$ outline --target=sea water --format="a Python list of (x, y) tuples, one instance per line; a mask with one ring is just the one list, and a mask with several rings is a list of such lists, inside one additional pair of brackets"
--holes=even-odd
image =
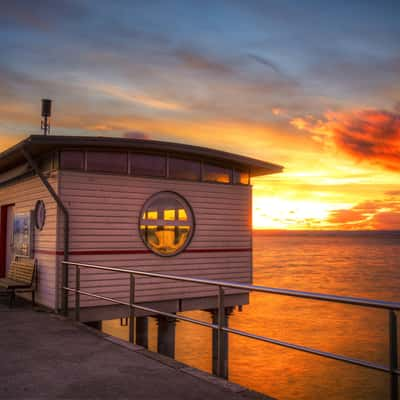
[[(283, 233), (255, 232), (253, 239), (253, 283), (257, 285), (322, 293), (400, 302), (400, 232), (299, 232)], [(250, 295), (250, 303), (240, 312), (236, 309), (229, 318), (230, 327), (325, 351), (387, 365), (389, 356), (388, 341), (388, 311), (274, 295), (255, 293)], [(389, 397), (389, 376), (383, 373), (230, 334), (229, 339), (229, 380), (279, 399), (384, 399)], [(190, 365), (207, 371), (211, 370), (211, 331), (207, 328), (179, 321), (176, 330), (176, 359)], [(128, 329), (121, 327), (115, 322), (104, 322), (104, 331), (126, 338)], [(150, 349), (156, 351), (156, 325), (154, 319), (150, 319)], [(210, 322), (211, 318), (207, 312), (195, 311), (182, 314)]]

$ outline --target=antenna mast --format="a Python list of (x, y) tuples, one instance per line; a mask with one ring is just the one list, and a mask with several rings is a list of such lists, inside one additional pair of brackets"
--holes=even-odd
[(41, 121), (41, 130), (43, 130), (44, 134), (44, 135), (48, 135), (50, 132), (50, 124), (48, 120), (48, 119), (51, 115), (51, 108), (52, 100), (48, 99), (42, 99), (42, 109), (41, 114), (42, 118)]

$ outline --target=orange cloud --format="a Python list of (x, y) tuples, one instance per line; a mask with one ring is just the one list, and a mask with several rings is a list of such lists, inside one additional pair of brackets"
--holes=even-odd
[(365, 214), (359, 211), (352, 209), (344, 209), (342, 210), (336, 210), (332, 211), (328, 219), (328, 222), (336, 224), (342, 224), (358, 222), (365, 220), (366, 218)]
[(327, 220), (328, 223), (332, 224), (332, 227), (340, 229), (364, 229), (387, 230), (396, 230), (400, 229), (400, 201), (386, 200), (379, 200), (374, 201), (369, 201), (358, 204), (350, 209), (346, 209), (332, 210)]
[(368, 110), (339, 116), (330, 122), (330, 128), (334, 134), (334, 138), (337, 146), (360, 160), (367, 159), (372, 161), (382, 166), (387, 169), (395, 171), (400, 171), (400, 114), (376, 110)]
[(0, 152), (3, 152), (23, 139), (24, 139), (24, 135), (20, 134), (14, 134), (9, 132), (5, 132), (0, 129)]
[(400, 190), (392, 190), (385, 192), (386, 195), (391, 196), (400, 196)]
[(92, 83), (88, 86), (94, 89), (101, 93), (108, 95), (114, 98), (143, 105), (147, 107), (156, 109), (172, 111), (182, 111), (186, 108), (184, 105), (179, 103), (164, 99), (156, 98), (146, 94), (124, 89), (115, 85), (105, 84)]
[(388, 170), (395, 171), (400, 171), (400, 113), (396, 113), (382, 110), (363, 110), (354, 112), (338, 113), (326, 113), (324, 119), (317, 119), (313, 116), (299, 117), (291, 120), (292, 125), (301, 130), (306, 130), (316, 135), (316, 138), (329, 137), (338, 148), (360, 161), (366, 160), (379, 165)]
[(399, 230), (400, 228), (400, 210), (396, 212), (383, 212), (376, 215), (373, 219), (374, 229), (383, 230)]

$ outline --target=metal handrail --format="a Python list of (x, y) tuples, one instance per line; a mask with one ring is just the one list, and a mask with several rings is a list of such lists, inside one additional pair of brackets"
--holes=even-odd
[[(104, 300), (129, 307), (131, 320), (129, 336), (130, 341), (133, 342), (133, 320), (136, 309), (196, 324), (217, 330), (217, 375), (222, 376), (224, 367), (222, 354), (223, 348), (223, 333), (230, 333), (269, 343), (327, 358), (384, 372), (390, 373), (390, 388), (391, 400), (398, 400), (398, 377), (400, 373), (398, 366), (397, 333), (397, 321), (396, 310), (400, 310), (400, 303), (341, 296), (330, 295), (286, 289), (280, 289), (268, 287), (214, 280), (184, 277), (119, 268), (108, 267), (96, 265), (63, 261), (64, 267), (75, 266), (75, 289), (66, 286), (62, 288), (66, 293), (71, 292), (75, 293), (75, 319), (80, 320), (80, 294)], [(373, 308), (384, 309), (389, 312), (389, 366), (382, 365), (359, 359), (344, 356), (262, 336), (224, 326), (224, 288), (240, 289), (240, 290), (274, 294), (323, 301)], [(187, 317), (135, 304), (135, 276), (142, 276), (187, 282), (209, 285), (218, 287), (218, 324), (213, 324)], [(122, 273), (130, 274), (130, 303), (84, 291), (80, 289), (80, 268), (85, 268)]]

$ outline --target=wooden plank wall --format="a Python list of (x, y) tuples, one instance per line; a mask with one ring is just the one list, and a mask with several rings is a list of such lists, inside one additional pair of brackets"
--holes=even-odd
[[(24, 213), (33, 210), (38, 199), (43, 200), (46, 208), (46, 219), (44, 227), (42, 231), (35, 229), (34, 236), (34, 245), (35, 253), (34, 255), (38, 262), (38, 283), (37, 302), (53, 309), (55, 308), (55, 300), (56, 266), (57, 262), (55, 253), (56, 247), (57, 219), (57, 206), (47, 190), (40, 181), (38, 177), (30, 177), (12, 184), (0, 187), (0, 205), (15, 204), (15, 213)], [(52, 172), (49, 182), (57, 192), (58, 177), (56, 172)]]
[[(73, 261), (192, 277), (215, 279), (249, 283), (251, 279), (251, 232), (250, 221), (251, 187), (247, 186), (177, 181), (162, 179), (147, 179), (135, 177), (60, 171), (60, 195), (70, 213), (70, 259)], [(152, 253), (131, 254), (138, 251), (146, 252), (147, 248), (139, 237), (138, 226), (139, 213), (145, 201), (153, 194), (165, 190), (175, 191), (184, 197), (193, 208), (196, 224), (195, 231), (192, 241), (186, 251), (174, 257), (161, 257)], [(202, 297), (216, 294), (216, 289), (187, 283), (150, 278), (137, 278), (137, 301), (152, 301), (182, 298)], [(104, 273), (97, 271), (82, 270), (81, 275), (81, 288), (99, 294), (124, 300), (128, 299), (128, 275)], [(109, 304), (92, 298), (81, 297), (82, 306)], [(62, 227), (60, 223), (58, 234), (59, 239), (58, 244), (62, 243)], [(70, 285), (73, 286), (74, 271), (71, 267), (70, 278)]]

